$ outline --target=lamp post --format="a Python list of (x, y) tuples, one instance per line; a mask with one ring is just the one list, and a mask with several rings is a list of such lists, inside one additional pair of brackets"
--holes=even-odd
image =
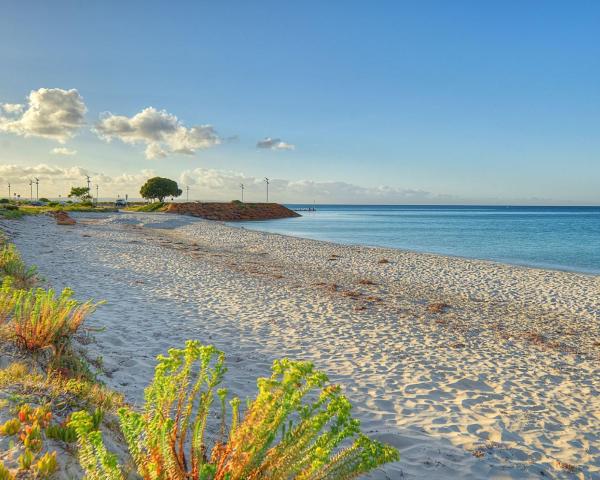
[(189, 202), (189, 186), (190, 185), (186, 186), (186, 201)]
[(241, 192), (241, 200), (243, 204), (244, 202), (244, 191), (245, 187), (243, 183), (240, 184)]
[(8, 183), (8, 190), (9, 196), (8, 196), (10, 200), (11, 194), (11, 185), (12, 184)]
[(266, 201), (268, 204), (269, 200), (269, 185), (270, 181), (268, 177), (265, 177), (264, 180), (266, 184)]
[(96, 205), (98, 205), (99, 199), (98, 193), (99, 191), (99, 187), (97, 183), (96, 185)]
[(34, 176), (36, 187), (36, 200), (39, 200), (39, 178), (35, 177)]
[(32, 187), (34, 182), (31, 180), (29, 180), (30, 192), (30, 200), (33, 200), (33, 187)]

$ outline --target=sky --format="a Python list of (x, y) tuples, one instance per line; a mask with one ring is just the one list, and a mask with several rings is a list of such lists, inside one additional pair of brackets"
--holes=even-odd
[(245, 201), (265, 200), (264, 176), (271, 179), (270, 200), (282, 202), (424, 204), (600, 204), (600, 2), (594, 1), (357, 1), (347, 0), (286, 2), (278, 1), (104, 2), (3, 0), (0, 11), (0, 196), (8, 195), (7, 185), (26, 198), (30, 195), (29, 179), (39, 177), (39, 196), (58, 197), (90, 176), (101, 198), (126, 194), (134, 198), (145, 179), (156, 175), (174, 178), (193, 200), (230, 200), (240, 198), (240, 183), (245, 184)]

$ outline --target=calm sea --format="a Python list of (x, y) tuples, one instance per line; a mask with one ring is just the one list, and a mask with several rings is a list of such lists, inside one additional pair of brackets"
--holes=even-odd
[[(233, 225), (252, 229), (339, 243), (390, 247), (415, 251), (491, 260), (523, 265), (600, 274), (600, 207), (527, 207), (499, 206), (364, 206), (316, 205), (316, 212), (300, 212), (303, 216), (299, 218), (254, 222), (238, 222)], [(293, 209), (311, 207), (314, 205), (286, 205)]]

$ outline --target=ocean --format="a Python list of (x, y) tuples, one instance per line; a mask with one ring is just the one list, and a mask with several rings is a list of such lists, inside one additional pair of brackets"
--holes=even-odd
[[(600, 274), (600, 207), (477, 206), (408, 206), (386, 205), (316, 205), (316, 212), (301, 211), (302, 217), (278, 220), (231, 223), (234, 226), (344, 244), (354, 244), (385, 247), (496, 261), (513, 264), (594, 274)], [(309, 208), (314, 205), (285, 205), (293, 209)]]

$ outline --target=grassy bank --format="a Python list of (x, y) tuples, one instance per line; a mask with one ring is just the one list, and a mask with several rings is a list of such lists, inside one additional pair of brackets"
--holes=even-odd
[(19, 204), (15, 203), (0, 203), (0, 218), (9, 219), (19, 219), (26, 215), (34, 215), (60, 211), (73, 212), (95, 212), (99, 213), (108, 212), (115, 212), (119, 210), (113, 206), (107, 205), (96, 205), (67, 204), (65, 205), (51, 204), (43, 206), (35, 206), (23, 203)]
[[(350, 404), (337, 386), (329, 384), (327, 376), (307, 362), (284, 360), (274, 362), (271, 376), (258, 382), (257, 396), (246, 403), (230, 397), (223, 386), (226, 376), (224, 352), (189, 340), (183, 348), (169, 350), (168, 355), (159, 358), (154, 378), (146, 390), (146, 405), (140, 411), (125, 404), (121, 395), (96, 380), (102, 365), (100, 359), (89, 359), (83, 346), (91, 340), (85, 324), (91, 313), (101, 314), (102, 302), (76, 300), (70, 288), (60, 292), (42, 288), (36, 268), (25, 265), (14, 245), (2, 239), (0, 246), (0, 417), (0, 479), (25, 478), (83, 478), (112, 479), (135, 478), (172, 480), (179, 479), (224, 479), (354, 478), (386, 462), (397, 460), (397, 451), (361, 434), (358, 423), (352, 416)], [(221, 424), (217, 438), (206, 436), (206, 425)]]

